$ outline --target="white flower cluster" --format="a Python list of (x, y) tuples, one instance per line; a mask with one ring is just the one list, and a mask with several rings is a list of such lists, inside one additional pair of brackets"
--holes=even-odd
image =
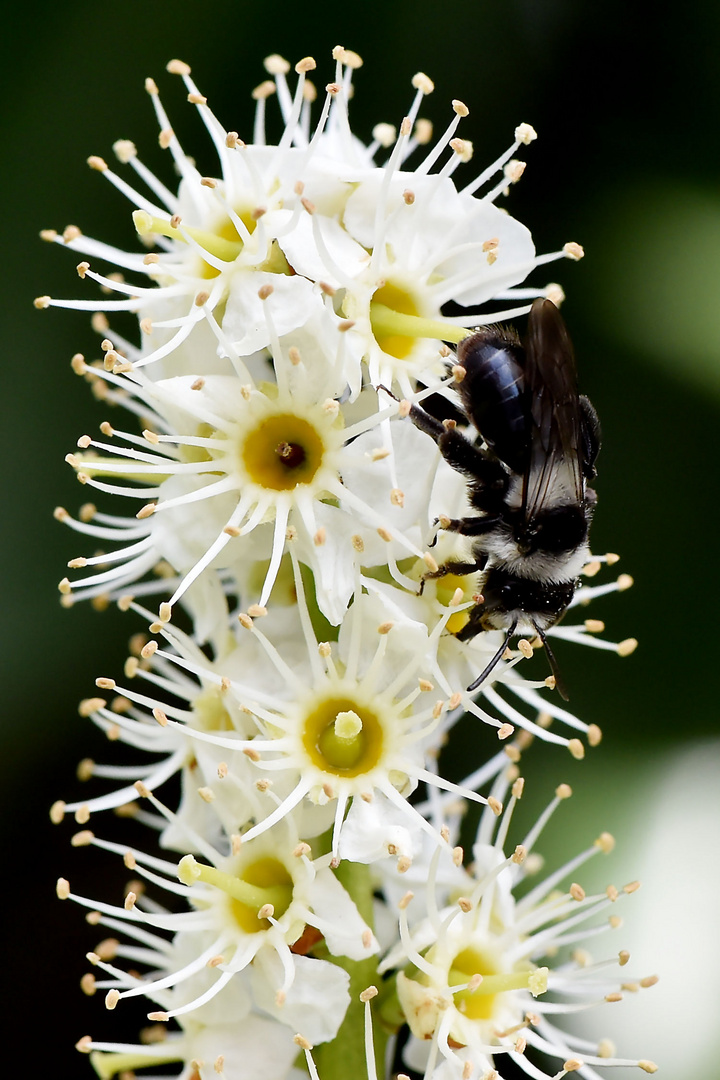
[[(601, 737), (545, 693), (554, 680), (524, 679), (517, 667), (532, 645), (508, 654), (474, 695), (464, 690), (499, 647), (499, 632), (459, 640), (478, 589), (477, 576), (426, 576), (467, 548), (464, 538), (442, 533), (432, 554), (426, 547), (437, 515), (462, 516), (468, 506), (465, 483), (396, 401), (434, 394), (453, 399), (448, 347), (473, 327), (523, 314), (538, 295), (562, 299), (560, 287), (519, 284), (546, 261), (583, 254), (577, 244), (537, 257), (528, 230), (495, 204), (525, 168), (513, 155), (536, 134), (522, 123), (507, 153), (459, 188), (455, 179), (472, 159), (472, 145), (455, 134), (467, 106), (454, 100), (451, 123), (438, 139), (418, 113), (432, 81), (418, 73), (411, 108), (398, 127), (378, 123), (367, 147), (351, 132), (348, 110), (358, 55), (338, 46), (322, 106), (307, 75), (317, 67), (311, 57), (298, 62), (293, 90), (286, 61), (273, 55), (264, 64), (271, 78), (255, 89), (256, 119), (252, 143), (221, 127), (183, 62), (172, 62), (218, 154), (217, 175), (204, 176), (179, 145), (152, 79), (145, 84), (181, 182), (177, 195), (150, 171), (129, 141), (115, 143), (115, 154), (138, 188), (97, 157), (89, 162), (129, 200), (144, 253), (118, 250), (71, 227), (43, 238), (126, 272), (101, 273), (80, 261), (79, 277), (100, 287), (98, 297), (79, 301), (39, 297), (36, 305), (88, 309), (102, 338), (100, 361), (72, 360), (99, 400), (132, 414), (126, 424), (102, 423), (100, 439), (83, 436), (69, 459), (81, 483), (133, 506), (129, 516), (85, 505), (76, 518), (60, 507), (55, 515), (105, 550), (71, 560), (78, 577), (59, 586), (66, 604), (83, 597), (134, 611), (154, 636), (136, 636), (122, 681), (104, 677), (80, 712), (136, 755), (129, 765), (82, 764), (81, 777), (107, 780), (105, 794), (52, 807), (53, 821), (117, 809), (150, 827), (178, 860), (105, 841), (85, 827), (72, 841), (120, 855), (136, 877), (121, 904), (86, 899), (60, 880), (57, 893), (90, 909), (89, 920), (121, 936), (104, 940), (89, 957), (98, 972), (83, 979), (85, 992), (105, 991), (108, 1009), (139, 994), (152, 1000), (154, 1027), (137, 1046), (81, 1039), (101, 1078), (178, 1063), (183, 1080), (382, 1075), (400, 1062), (431, 1080), (500, 1076), (507, 1059), (530, 1077), (597, 1076), (596, 1066), (624, 1064), (605, 1041), (592, 1046), (555, 1026), (558, 1015), (620, 996), (621, 975), (571, 945), (617, 923), (596, 918), (620, 893), (586, 896), (579, 884), (557, 889), (588, 856), (613, 846), (609, 837), (530, 888), (521, 885), (541, 867), (534, 845), (549, 815), (570, 790), (563, 786), (529, 835), (505, 855), (512, 810), (523, 789), (517, 761), (535, 734), (581, 755)], [(477, 727), (476, 749), (457, 784), (442, 776), (442, 751), (457, 720), (467, 712)], [(602, 624), (592, 618), (548, 633), (626, 654), (635, 643), (600, 640)], [(458, 846), (465, 810), (481, 804), (471, 861)], [(631, 583), (625, 574), (615, 581), (577, 589), (573, 606)], [(266, 108), (275, 96), (284, 126), (276, 145), (265, 139)], [(121, 311), (138, 316), (139, 345), (109, 326)], [(607, 555), (585, 567), (589, 576), (616, 558)], [(158, 596), (158, 615), (142, 605)]]

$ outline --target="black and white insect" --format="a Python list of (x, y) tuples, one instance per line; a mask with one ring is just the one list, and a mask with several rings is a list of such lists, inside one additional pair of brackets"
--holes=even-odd
[(595, 463), (601, 442), (598, 416), (587, 398), (578, 394), (573, 348), (557, 307), (549, 300), (536, 300), (531, 307), (525, 344), (511, 328), (486, 327), (461, 340), (457, 352), (456, 387), (465, 416), (479, 434), (473, 443), (449, 420), (442, 422), (417, 405), (411, 405), (409, 415), (415, 425), (434, 439), (447, 463), (467, 477), (472, 515), (455, 519), (439, 517), (439, 527), (472, 538), (472, 559), (446, 563), (425, 577), (482, 572), (479, 597), (458, 637), (467, 641), (483, 630), (503, 630), (504, 640), (488, 665), (467, 689), (475, 690), (499, 662), (514, 635), (539, 637), (545, 647), (558, 691), (568, 699), (545, 633), (562, 617), (574, 596), (580, 572), (589, 559), (588, 535), (597, 495), (589, 485), (596, 475)]

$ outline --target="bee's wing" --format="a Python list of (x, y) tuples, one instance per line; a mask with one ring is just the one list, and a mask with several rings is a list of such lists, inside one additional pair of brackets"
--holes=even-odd
[(555, 305), (550, 300), (536, 300), (532, 306), (529, 318), (525, 373), (530, 412), (529, 453), (523, 488), (523, 505), (525, 521), (529, 522), (542, 511), (564, 503), (581, 501), (583, 494), (581, 463), (581, 411), (577, 388), (576, 371), (572, 346), (563, 321)]

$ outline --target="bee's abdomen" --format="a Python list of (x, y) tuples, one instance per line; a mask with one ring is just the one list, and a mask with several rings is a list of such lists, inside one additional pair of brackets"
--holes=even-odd
[(465, 370), (465, 375), (458, 387), (466, 412), (494, 454), (516, 473), (524, 474), (528, 451), (528, 426), (525, 382), (521, 360), (523, 353), (522, 347), (512, 339), (485, 331), (479, 331), (461, 342), (458, 348), (458, 362)]

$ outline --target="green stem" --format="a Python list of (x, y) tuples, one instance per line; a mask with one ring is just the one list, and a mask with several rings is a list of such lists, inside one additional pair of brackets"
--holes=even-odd
[[(372, 956), (365, 960), (354, 961), (341, 957), (332, 958), (334, 962), (350, 974), (350, 1004), (344, 1020), (334, 1041), (316, 1046), (314, 1056), (322, 1080), (360, 1080), (367, 1075), (364, 1032), (365, 1018), (365, 1006), (359, 999), (360, 992), (377, 983), (377, 958)], [(354, 901), (361, 916), (369, 926), (373, 926), (373, 893), (369, 866), (343, 861), (335, 872), (338, 878)], [(387, 1035), (379, 1025), (377, 1011), (373, 1011), (373, 1031), (376, 1068), (379, 1076), (384, 1076), (384, 1058)]]

